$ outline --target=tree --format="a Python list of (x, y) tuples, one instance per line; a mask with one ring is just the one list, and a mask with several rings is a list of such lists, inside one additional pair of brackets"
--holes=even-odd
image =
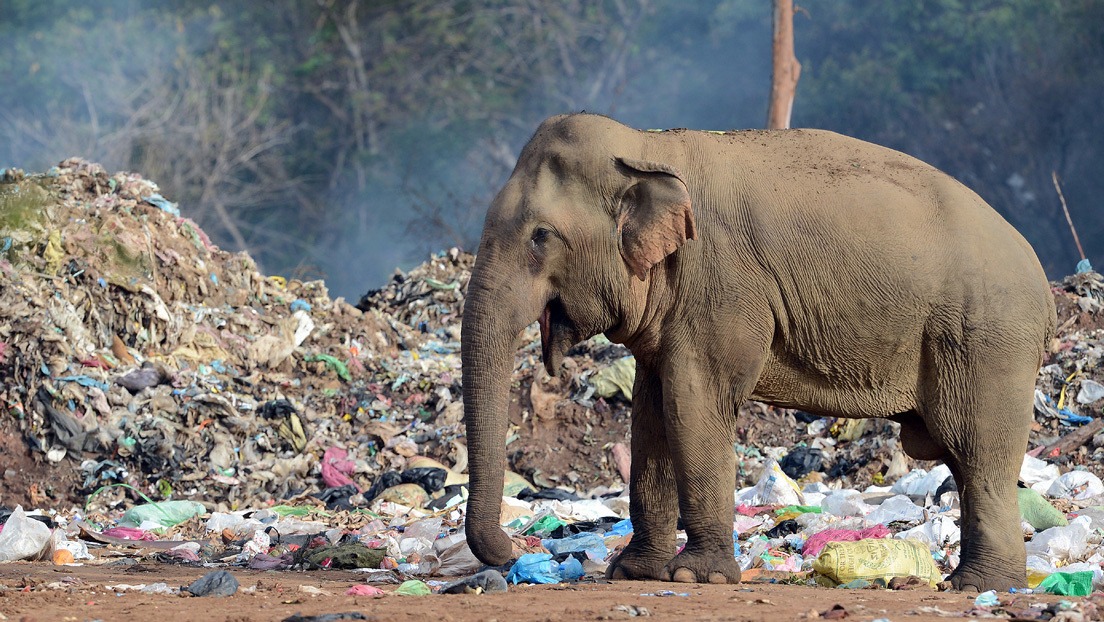
[(786, 129), (790, 127), (791, 118), (796, 89), (802, 67), (795, 56), (793, 23), (794, 11), (793, 0), (774, 0), (773, 21), (772, 64), (772, 83), (767, 123), (767, 129)]

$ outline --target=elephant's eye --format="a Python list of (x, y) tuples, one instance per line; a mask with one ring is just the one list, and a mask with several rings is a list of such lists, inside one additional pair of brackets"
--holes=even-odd
[(531, 238), (531, 244), (535, 247), (542, 247), (551, 235), (551, 231), (544, 227), (537, 227), (534, 231)]

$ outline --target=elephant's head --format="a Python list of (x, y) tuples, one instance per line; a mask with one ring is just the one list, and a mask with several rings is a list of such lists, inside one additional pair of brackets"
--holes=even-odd
[(462, 337), (463, 390), (471, 482), (466, 525), (468, 544), (479, 559), (493, 566), (507, 562), (513, 547), (499, 526), (505, 455), (508, 396), (518, 335), (527, 325), (539, 320), (544, 364), (553, 374), (570, 346), (603, 331), (622, 341), (633, 338), (637, 328), (647, 321), (648, 276), (654, 267), (696, 234), (690, 195), (685, 181), (664, 154), (667, 142), (596, 115), (556, 116), (544, 122), (523, 150), (512, 175), (490, 206), (466, 298)]

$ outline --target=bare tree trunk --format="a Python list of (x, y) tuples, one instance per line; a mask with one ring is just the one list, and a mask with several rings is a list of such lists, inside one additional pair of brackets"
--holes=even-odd
[(772, 85), (768, 112), (767, 129), (786, 129), (790, 127), (791, 116), (796, 87), (799, 79), (801, 67), (794, 53), (794, 38), (793, 25), (794, 9), (793, 0), (774, 0), (773, 23), (773, 42)]

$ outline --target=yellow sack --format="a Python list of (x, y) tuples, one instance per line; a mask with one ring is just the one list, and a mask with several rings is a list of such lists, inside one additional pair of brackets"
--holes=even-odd
[(942, 575), (932, 558), (928, 544), (915, 540), (887, 539), (868, 539), (855, 542), (828, 542), (813, 563), (813, 571), (834, 585), (847, 583), (857, 579), (873, 580), (878, 579), (888, 580), (894, 577), (917, 576), (934, 586), (942, 580)]

